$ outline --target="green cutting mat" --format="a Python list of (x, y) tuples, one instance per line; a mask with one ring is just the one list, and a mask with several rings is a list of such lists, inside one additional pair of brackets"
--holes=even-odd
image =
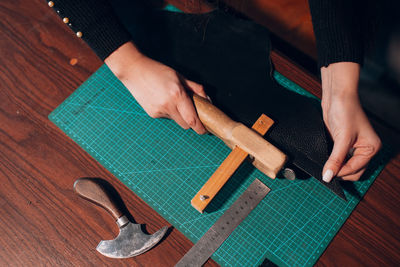
[[(190, 204), (190, 200), (208, 179), (230, 151), (220, 140), (211, 135), (200, 136), (191, 130), (185, 131), (172, 121), (165, 119), (151, 119), (142, 109), (127, 90), (105, 65), (95, 73), (53, 112), (48, 116), (53, 122), (126, 185), (193, 242), (197, 241), (247, 187), (257, 177), (271, 188), (271, 192), (241, 224), (214, 254), (213, 259), (223, 266), (254, 266), (262, 263), (265, 257), (282, 266), (310, 266), (315, 263), (359, 201), (359, 197), (354, 196), (346, 192), (348, 203), (342, 200), (314, 179), (289, 181), (284, 179), (270, 179), (247, 163), (242, 166), (213, 202), (205, 214), (200, 214)], [(373, 163), (367, 180), (355, 183), (355, 189), (362, 197), (384, 166), (382, 153)], [(275, 78), (286, 87), (304, 94), (305, 91), (276, 72)]]

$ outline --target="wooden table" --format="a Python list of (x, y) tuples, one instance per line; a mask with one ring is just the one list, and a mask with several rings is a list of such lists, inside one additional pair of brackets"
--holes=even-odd
[[(107, 259), (96, 252), (95, 248), (100, 239), (111, 239), (117, 235), (118, 229), (108, 214), (76, 196), (71, 189), (76, 178), (86, 176), (105, 178), (117, 188), (137, 222), (146, 224), (148, 232), (152, 233), (168, 223), (85, 152), (47, 119), (48, 114), (68, 96), (102, 64), (92, 51), (68, 29), (43, 1), (1, 0), (0, 5), (0, 179), (0, 265), (37, 266), (131, 265), (136, 266), (173, 266), (193, 244), (174, 228), (166, 239), (153, 250), (132, 259), (120, 260)], [(320, 259), (318, 265), (393, 265), (400, 263), (400, 158), (398, 154), (387, 166)], [(305, 88), (320, 93), (318, 81), (275, 52), (272, 57), (278, 70)], [(210, 260), (209, 265), (217, 265)]]

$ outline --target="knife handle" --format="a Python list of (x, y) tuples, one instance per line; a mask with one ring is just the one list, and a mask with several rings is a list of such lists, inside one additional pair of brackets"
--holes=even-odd
[(109, 212), (113, 216), (116, 221), (123, 215), (123, 213), (114, 200), (111, 194), (107, 189), (106, 186), (112, 186), (104, 180), (96, 178), (80, 178), (75, 181), (73, 188), (75, 192), (81, 197), (103, 208)]

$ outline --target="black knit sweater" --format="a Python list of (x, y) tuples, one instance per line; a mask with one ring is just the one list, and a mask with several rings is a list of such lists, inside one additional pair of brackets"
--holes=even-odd
[(339, 62), (354, 62), (362, 64), (364, 56), (364, 47), (366, 43), (364, 39), (364, 12), (362, 12), (362, 5), (356, 0), (309, 0), (309, 4), (312, 17), (313, 26), (317, 42), (318, 62), (318, 66), (327, 66), (332, 63)]
[[(318, 62), (319, 66), (326, 66), (332, 63), (346, 61), (354, 62), (362, 64), (364, 53), (364, 36), (361, 25), (363, 21), (362, 17), (362, 13), (356, 0), (309, 0), (310, 7), (313, 25), (317, 42), (318, 56)], [(99, 57), (103, 60), (119, 47), (123, 44), (131, 40), (131, 36), (118, 19), (114, 12), (109, 0), (56, 0), (48, 2), (48, 5), (54, 9), (68, 26), (92, 48)]]

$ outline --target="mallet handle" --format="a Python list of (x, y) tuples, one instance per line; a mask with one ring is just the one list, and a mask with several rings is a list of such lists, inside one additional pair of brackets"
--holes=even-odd
[(193, 93), (193, 101), (197, 111), (199, 118), (204, 126), (209, 132), (223, 140), (225, 142), (231, 142), (232, 137), (232, 133), (235, 128), (241, 125), (239, 122), (234, 121), (230, 118), (223, 112), (204, 98)]
[(112, 196), (111, 192), (106, 188), (111, 186), (104, 180), (99, 179), (95, 178), (78, 178), (74, 184), (74, 191), (81, 197), (99, 206), (104, 208), (106, 210), (113, 216), (115, 220), (117, 220), (124, 214), (117, 205)]

